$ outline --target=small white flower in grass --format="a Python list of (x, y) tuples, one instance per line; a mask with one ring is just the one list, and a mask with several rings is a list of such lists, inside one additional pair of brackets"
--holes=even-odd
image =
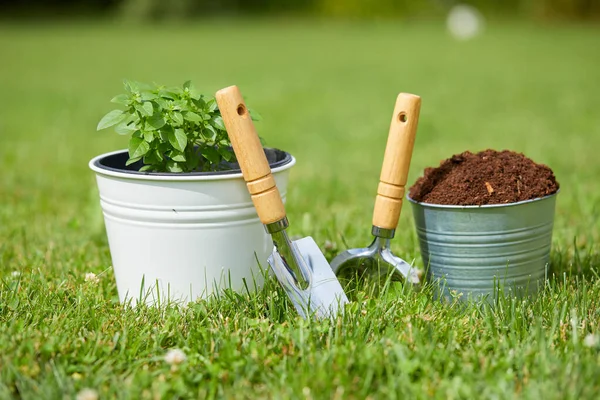
[(85, 388), (78, 393), (76, 397), (76, 400), (98, 400), (99, 398), (97, 391), (93, 390), (94, 389)]
[(600, 340), (600, 337), (597, 335), (593, 334), (589, 334), (585, 337), (583, 342), (586, 347), (595, 347), (599, 344)]
[(13, 271), (11, 274), (12, 277), (16, 278), (20, 277), (21, 273), (20, 271)]
[(181, 350), (179, 349), (170, 349), (166, 354), (164, 358), (165, 362), (166, 362), (171, 365), (177, 365), (183, 363), (187, 358), (186, 354)]
[(91, 273), (85, 273), (85, 281), (87, 282), (98, 283), (99, 281), (99, 280), (98, 276), (94, 273), (89, 272)]
[(337, 244), (328, 240), (327, 240), (324, 242), (323, 249), (326, 251), (332, 251), (337, 249)]

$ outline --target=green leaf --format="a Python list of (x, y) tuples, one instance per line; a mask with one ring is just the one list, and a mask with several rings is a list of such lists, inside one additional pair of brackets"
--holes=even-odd
[(153, 106), (151, 102), (148, 101), (143, 103), (143, 107), (146, 111), (146, 115), (148, 116), (152, 116), (154, 109), (153, 111)]
[(186, 112), (184, 116), (185, 120), (187, 120), (193, 122), (198, 122), (202, 121), (202, 118), (197, 114), (193, 112), (189, 111), (187, 112)]
[(180, 125), (181, 125), (184, 123), (184, 119), (182, 114), (179, 112), (173, 112), (172, 115), (173, 121)]
[(166, 99), (174, 100), (178, 98), (178, 94), (170, 90), (166, 89), (161, 89), (159, 92), (159, 96)]
[(139, 172), (143, 172), (148, 171), (153, 169), (153, 166), (151, 165), (146, 165), (142, 166), (139, 170)]
[(154, 152), (154, 154), (156, 158), (159, 162), (162, 162), (164, 159), (163, 154), (157, 149), (155, 149)]
[(129, 113), (129, 118), (126, 120), (136, 125), (140, 122), (140, 119), (138, 115), (134, 110), (130, 108), (127, 112)]
[(173, 103), (173, 109), (178, 110), (182, 112), (188, 111), (189, 109), (187, 102), (186, 102), (182, 100), (174, 100)]
[(233, 157), (234, 153), (229, 148), (221, 146), (220, 145), (217, 149), (217, 150), (221, 156), (221, 157), (227, 161), (231, 161)]
[(157, 97), (157, 98), (153, 100), (157, 105), (159, 109), (167, 109), (169, 108), (169, 104), (168, 101), (171, 101), (160, 97)]
[(127, 135), (132, 133), (137, 130), (137, 129), (136, 125), (130, 122), (123, 122), (115, 127), (115, 132), (121, 135)]
[(188, 80), (184, 82), (183, 87), (184, 89), (188, 89), (189, 90), (191, 86), (192, 85), (191, 80)]
[(168, 161), (166, 164), (167, 171), (172, 172), (183, 172), (183, 170), (176, 161)]
[(217, 104), (215, 99), (211, 99), (206, 103), (208, 108), (208, 111), (212, 113), (213, 112), (217, 109)]
[(202, 135), (205, 139), (209, 140), (213, 140), (216, 138), (217, 134), (217, 133), (214, 128), (210, 125), (206, 125), (204, 129), (202, 131)]
[(155, 93), (151, 92), (143, 92), (141, 95), (142, 100), (145, 101), (150, 101), (155, 99), (159, 96)]
[(164, 143), (168, 146), (169, 139), (169, 135), (173, 133), (174, 131), (173, 127), (170, 125), (164, 125), (160, 130), (160, 137), (163, 142), (167, 142), (168, 143)]
[(128, 166), (140, 160), (142, 158), (141, 156), (139, 157), (131, 158), (131, 157), (127, 160), (126, 165), (127, 166)]
[(137, 111), (144, 116), (150, 116), (152, 115), (147, 113), (147, 109), (143, 107), (143, 106), (139, 104), (135, 104), (134, 106)]
[(156, 113), (151, 117), (147, 119), (147, 125), (148, 125), (155, 130), (158, 129), (162, 128), (166, 123), (165, 121), (160, 113)]
[(137, 82), (126, 80), (124, 80), (124, 86), (127, 91), (131, 93), (133, 93), (139, 91), (139, 85)]
[(143, 131), (144, 139), (147, 142), (152, 142), (154, 139), (155, 135), (154, 131)]
[(128, 105), (130, 100), (130, 97), (126, 94), (119, 94), (111, 99), (110, 101), (113, 103), (125, 105)]
[(177, 97), (181, 96), (183, 94), (184, 90), (182, 87), (176, 86), (175, 87), (167, 88), (165, 88), (166, 91), (174, 93)]
[(174, 131), (174, 130), (173, 126), (169, 124), (165, 124), (164, 126), (160, 128), (160, 131), (163, 132), (167, 133), (167, 134)]
[(195, 103), (197, 101), (201, 102), (202, 105), (204, 102), (202, 99), (202, 95), (199, 93), (193, 88), (192, 87), (189, 91), (189, 95), (192, 100)]
[(158, 151), (162, 153), (163, 154), (167, 153), (167, 152), (172, 150), (173, 148), (169, 142), (168, 141), (168, 137), (167, 140), (164, 142), (159, 143), (157, 147)]
[(126, 80), (124, 82), (125, 84), (125, 88), (131, 91), (132, 92), (138, 93), (142, 91), (148, 91), (152, 89), (152, 86), (148, 84), (136, 81)]
[(113, 110), (106, 114), (100, 121), (97, 126), (97, 130), (101, 130), (115, 125), (123, 121), (128, 115), (121, 110)]
[(226, 130), (223, 120), (221, 116), (215, 116), (217, 117), (213, 117), (210, 122), (211, 124), (211, 125), (220, 130)]
[(181, 152), (185, 151), (185, 149), (187, 145), (187, 137), (182, 129), (175, 129), (174, 132), (170, 133), (169, 136), (169, 142), (173, 147)]
[(196, 150), (191, 149), (191, 146), (188, 146), (188, 148), (186, 152), (186, 170), (188, 171), (192, 171), (196, 170), (200, 162), (200, 156), (194, 151)]
[(135, 81), (128, 80), (124, 80), (124, 86), (127, 91), (131, 93), (138, 93), (141, 91), (146, 91), (151, 89), (151, 86), (147, 84)]
[(139, 158), (145, 155), (149, 151), (150, 147), (148, 143), (140, 138), (132, 137), (129, 143), (129, 152), (130, 158)]
[(146, 165), (152, 165), (157, 163), (157, 160), (154, 154), (154, 152), (150, 151), (143, 157), (143, 164)]
[(206, 107), (206, 103), (202, 98), (201, 96), (194, 97), (192, 97), (192, 102), (194, 105), (200, 109), (205, 109)]
[(221, 161), (221, 157), (218, 151), (212, 147), (203, 147), (200, 152), (204, 158), (205, 158), (210, 162), (213, 164), (217, 164)]
[(170, 158), (174, 161), (181, 162), (185, 162), (186, 160), (185, 154), (181, 152), (176, 151), (172, 151), (170, 154)]

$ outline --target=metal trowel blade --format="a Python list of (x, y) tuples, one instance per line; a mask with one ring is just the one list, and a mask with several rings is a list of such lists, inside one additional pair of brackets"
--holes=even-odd
[(287, 269), (278, 252), (274, 250), (272, 255), (268, 259), (268, 263), (288, 296), (291, 300), (299, 314), (304, 318), (313, 315), (316, 319), (332, 318), (342, 312), (344, 304), (349, 302), (341, 285), (315, 241), (310, 236), (292, 242), (302, 257), (309, 271), (309, 286), (305, 289), (301, 289), (296, 285), (293, 277)]

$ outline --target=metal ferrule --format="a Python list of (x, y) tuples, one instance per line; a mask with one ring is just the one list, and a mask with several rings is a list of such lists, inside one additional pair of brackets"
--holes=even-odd
[(389, 239), (393, 238), (395, 234), (395, 229), (387, 229), (375, 226), (372, 226), (372, 235), (380, 238)]
[(273, 235), (271, 234), (285, 230), (289, 225), (289, 223), (287, 217), (284, 217), (284, 218), (278, 221), (269, 224), (265, 224), (264, 226), (267, 233)]

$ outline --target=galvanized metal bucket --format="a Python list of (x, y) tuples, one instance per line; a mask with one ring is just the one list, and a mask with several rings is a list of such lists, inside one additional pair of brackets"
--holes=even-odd
[(411, 204), (423, 261), (429, 279), (439, 284), (439, 296), (448, 299), (458, 296), (463, 300), (494, 299), (500, 291), (520, 296), (535, 294), (546, 279), (549, 263), (556, 198), (557, 193), (546, 197), (516, 203), (478, 206), (460, 206), (440, 205), (417, 202), (407, 197)]

